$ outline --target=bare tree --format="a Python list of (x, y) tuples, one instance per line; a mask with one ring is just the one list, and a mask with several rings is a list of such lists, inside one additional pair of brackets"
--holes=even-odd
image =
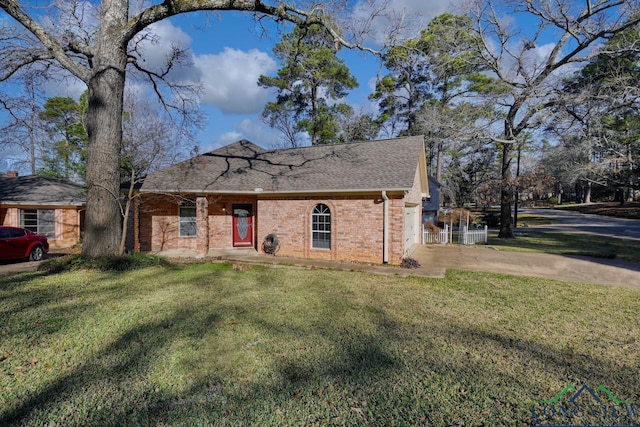
[(131, 206), (135, 197), (134, 190), (145, 178), (152, 171), (174, 163), (182, 156), (181, 143), (184, 136), (180, 129), (172, 125), (172, 120), (148, 102), (130, 91), (126, 91), (124, 101), (124, 107), (123, 140), (121, 162), (123, 181), (128, 184), (127, 193), (124, 197), (121, 206), (121, 210), (123, 226), (119, 249), (120, 254), (124, 253), (130, 217)]
[(278, 142), (273, 145), (273, 148), (295, 148), (302, 145), (302, 137), (299, 130), (296, 129), (296, 115), (295, 108), (286, 108), (286, 106), (279, 106), (275, 104), (266, 107), (261, 117), (263, 122), (280, 132), (280, 136)]
[[(636, 2), (624, 0), (588, 0), (584, 2), (533, 0), (474, 0), (470, 11), (475, 21), (475, 29), (481, 43), (479, 47), (486, 63), (494, 75), (510, 87), (509, 94), (496, 101), (505, 111), (503, 137), (494, 140), (502, 153), (501, 223), (499, 238), (514, 238), (511, 208), (514, 201), (515, 188), (513, 180), (512, 161), (522, 131), (539, 127), (549, 117), (547, 108), (553, 105), (552, 97), (561, 85), (561, 77), (573, 70), (580, 67), (597, 53), (596, 44), (637, 24), (640, 20)], [(515, 26), (512, 15), (526, 16), (531, 23), (526, 30)]]
[(40, 117), (42, 99), (39, 96), (39, 92), (36, 88), (37, 84), (37, 76), (32, 74), (24, 76), (24, 91), (17, 96), (0, 96), (5, 107), (11, 113), (7, 124), (0, 129), (0, 145), (9, 150), (13, 148), (27, 154), (26, 160), (18, 159), (13, 163), (17, 168), (26, 164), (31, 174), (35, 174), (40, 166), (45, 148), (43, 144), (46, 140), (45, 133)]
[[(571, 162), (565, 169), (572, 177), (577, 187), (586, 187), (585, 200), (589, 200), (591, 184), (601, 185), (619, 193), (620, 202), (627, 201), (619, 191), (626, 188), (628, 198), (633, 198), (634, 190), (638, 188), (638, 176), (637, 159), (640, 155), (638, 107), (640, 103), (640, 72), (637, 67), (640, 57), (637, 44), (639, 36), (636, 26), (611, 38), (604, 46), (599, 55), (571, 77), (566, 79), (565, 90), (558, 98), (553, 125), (550, 130), (560, 135), (562, 143), (553, 158), (562, 159), (577, 151), (579, 162)], [(579, 139), (579, 145), (571, 138)]]
[[(173, 16), (198, 11), (241, 11), (254, 14), (259, 21), (267, 17), (297, 25), (326, 24), (329, 10), (336, 12), (344, 9), (346, 2), (309, 2), (305, 8), (299, 8), (292, 2), (250, 0), (184, 0), (179, 2), (167, 0), (134, 11), (129, 0), (102, 0), (99, 4), (72, 0), (52, 2), (46, 5), (21, 3), (14, 0), (0, 0), (0, 8), (19, 25), (11, 26), (4, 19), (0, 25), (0, 82), (19, 76), (21, 72), (35, 69), (62, 70), (83, 82), (88, 88), (87, 128), (88, 132), (87, 169), (86, 173), (87, 203), (83, 254), (91, 257), (118, 253), (122, 227), (119, 201), (120, 179), (120, 150), (122, 143), (123, 99), (127, 70), (131, 67), (147, 75), (160, 95), (158, 85), (166, 81), (172, 61), (181, 59), (180, 51), (175, 51), (166, 68), (160, 72), (146, 69), (136, 52), (138, 42), (150, 25)], [(335, 26), (327, 25), (336, 43), (357, 48), (356, 42), (343, 36)], [(179, 101), (171, 105), (182, 108), (185, 102)], [(43, 18), (43, 9), (48, 9), (48, 15)]]

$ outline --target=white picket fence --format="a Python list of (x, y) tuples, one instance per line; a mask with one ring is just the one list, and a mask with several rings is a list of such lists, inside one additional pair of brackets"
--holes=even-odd
[(472, 245), (480, 243), (485, 245), (487, 242), (487, 238), (488, 228), (485, 224), (484, 228), (478, 229), (469, 229), (465, 226), (463, 226), (459, 233), (459, 243), (465, 245)]
[[(483, 244), (487, 244), (487, 236), (488, 230), (487, 226), (479, 229), (469, 229), (465, 226), (463, 226), (455, 233), (458, 234), (458, 244), (466, 245)], [(444, 228), (436, 232), (423, 228), (423, 244), (447, 244), (453, 241), (453, 233), (450, 228), (446, 223)]]
[(449, 236), (450, 238), (449, 229), (449, 225), (445, 224), (445, 228), (435, 232), (423, 227), (423, 244), (445, 244), (449, 243)]

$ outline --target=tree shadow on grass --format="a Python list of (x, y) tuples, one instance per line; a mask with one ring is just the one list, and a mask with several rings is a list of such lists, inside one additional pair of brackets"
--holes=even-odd
[[(46, 425), (53, 413), (60, 423), (63, 419), (65, 425), (146, 425), (147, 414), (140, 409), (153, 402), (156, 391), (151, 381), (145, 377), (151, 365), (161, 362), (167, 355), (172, 343), (177, 337), (186, 333), (194, 335), (202, 334), (201, 325), (212, 328), (218, 317), (212, 312), (201, 324), (191, 310), (185, 310), (131, 329), (93, 356), (88, 358), (46, 386), (35, 391), (23, 399), (13, 409), (7, 406), (0, 414), (0, 425)], [(189, 327), (190, 322), (196, 322), (198, 327)]]
[[(553, 397), (558, 391), (554, 387), (575, 384), (604, 385), (619, 397), (637, 401), (638, 366), (624, 366), (612, 358), (545, 343), (507, 329), (490, 329), (481, 324), (466, 324), (440, 315), (426, 305), (419, 311), (429, 322), (419, 323), (415, 312), (403, 320), (385, 310), (375, 293), (366, 294), (367, 289), (326, 283), (335, 276), (323, 271), (324, 279), (310, 279), (299, 294), (296, 285), (284, 285), (280, 276), (266, 271), (226, 272), (233, 279), (252, 275), (267, 291), (252, 296), (230, 279), (220, 288), (208, 269), (192, 271), (188, 279), (210, 297), (203, 301), (191, 298), (164, 310), (162, 304), (154, 309), (154, 316), (127, 329), (77, 365), (0, 410), (0, 425), (46, 425), (52, 422), (71, 426), (144, 425), (526, 425), (531, 422), (529, 409), (537, 400)], [(217, 337), (226, 335), (243, 337), (228, 344)], [(112, 289), (108, 286), (100, 301), (113, 297)], [(195, 350), (182, 354), (179, 346), (194, 346)], [(354, 290), (366, 293), (364, 298), (354, 298)]]
[[(192, 365), (207, 360), (208, 353), (218, 350), (205, 345), (194, 361), (178, 357), (178, 366), (170, 366), (171, 375), (195, 376), (190, 387), (157, 387), (152, 377), (156, 368), (174, 357), (175, 345), (202, 345), (206, 336), (217, 333), (220, 327), (233, 331), (232, 323), (268, 330), (278, 329), (278, 339), (290, 340), (313, 331), (308, 329), (271, 324), (260, 319), (259, 312), (229, 304), (208, 309), (209, 302), (198, 304), (190, 301), (177, 310), (169, 310), (163, 316), (131, 328), (93, 355), (50, 382), (4, 408), (0, 413), (0, 425), (44, 425), (53, 420), (70, 425), (168, 425), (217, 424), (226, 419), (236, 424), (255, 424), (256, 420), (263, 420), (301, 391), (315, 390), (331, 378), (329, 382), (355, 384), (367, 378), (375, 378), (383, 372), (397, 368), (395, 357), (384, 349), (373, 334), (333, 327), (329, 318), (320, 329), (323, 339), (336, 342), (330, 343), (334, 350), (331, 355), (312, 353), (310, 358), (297, 359), (289, 347), (285, 356), (279, 355), (277, 346), (260, 355), (270, 358), (268, 374), (244, 381), (215, 365), (201, 372)], [(382, 323), (391, 323), (381, 312), (374, 315), (382, 318)], [(275, 279), (271, 286), (278, 286)]]

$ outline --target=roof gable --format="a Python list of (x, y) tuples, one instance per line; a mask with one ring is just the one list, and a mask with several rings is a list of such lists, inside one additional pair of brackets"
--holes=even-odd
[(267, 151), (247, 141), (240, 141), (222, 148), (193, 158), (153, 173), (147, 177), (140, 191), (147, 192), (241, 193), (287, 193), (409, 190), (413, 187), (416, 168), (424, 165), (424, 145), (422, 136), (344, 144), (316, 146), (279, 150)]

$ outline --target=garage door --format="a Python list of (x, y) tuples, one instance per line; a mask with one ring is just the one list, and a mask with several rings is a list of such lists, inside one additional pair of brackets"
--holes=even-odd
[(411, 248), (411, 246), (419, 242), (419, 205), (414, 207), (405, 207), (405, 251)]

